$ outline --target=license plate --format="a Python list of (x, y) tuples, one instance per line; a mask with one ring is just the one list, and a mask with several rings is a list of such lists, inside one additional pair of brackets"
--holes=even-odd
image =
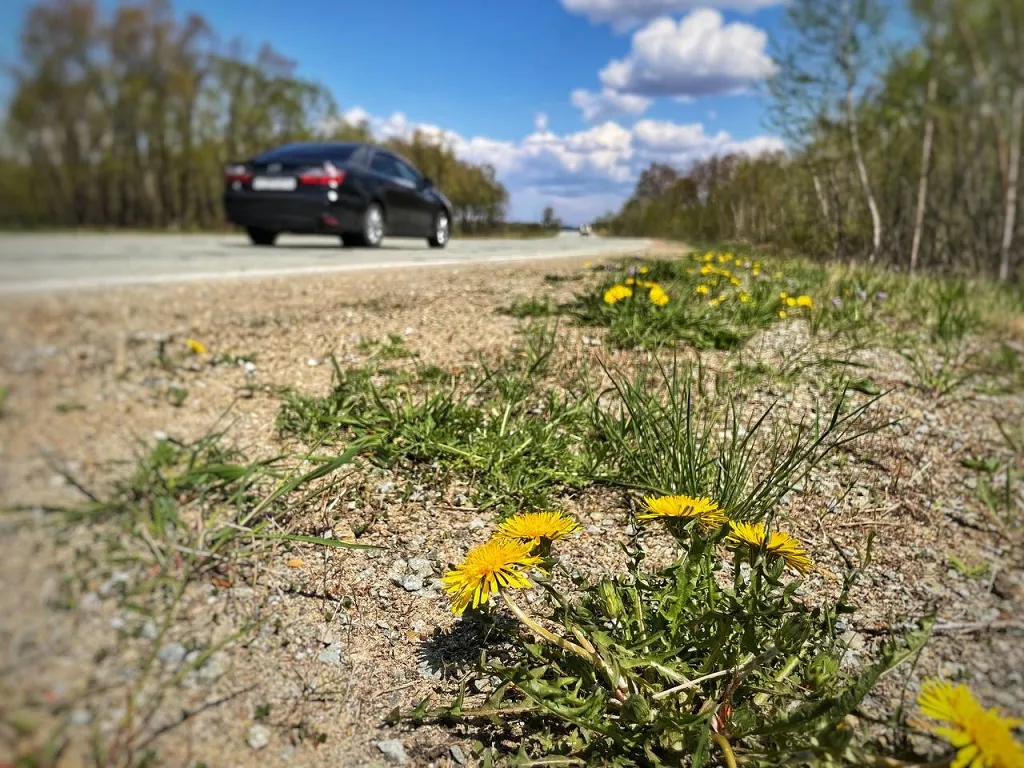
[(256, 176), (252, 182), (252, 189), (255, 191), (288, 191), (296, 189), (297, 183), (295, 177), (262, 177)]

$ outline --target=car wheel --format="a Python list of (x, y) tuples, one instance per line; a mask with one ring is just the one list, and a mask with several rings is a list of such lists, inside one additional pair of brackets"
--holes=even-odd
[(371, 203), (367, 208), (363, 217), (363, 230), (361, 234), (361, 240), (363, 244), (369, 247), (375, 248), (380, 246), (383, 239), (385, 228), (385, 222), (383, 208), (377, 203)]
[(252, 243), (259, 246), (270, 246), (274, 245), (278, 233), (273, 231), (255, 227), (250, 227), (246, 230)]
[(428, 243), (431, 247), (438, 248), (444, 248), (447, 244), (450, 238), (450, 220), (446, 211), (442, 210), (435, 216), (433, 230), (431, 234), (428, 238)]

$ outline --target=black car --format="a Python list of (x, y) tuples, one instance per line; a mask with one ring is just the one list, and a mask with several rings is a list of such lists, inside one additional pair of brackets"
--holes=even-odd
[(299, 143), (280, 146), (246, 162), (226, 167), (224, 201), (227, 219), (245, 228), (254, 245), (272, 246), (280, 232), (339, 235), (344, 245), (379, 246), (384, 236), (424, 237), (432, 247), (443, 248), (449, 240), (452, 217), (451, 205), (447, 198), (406, 160), (387, 149), (361, 143)]

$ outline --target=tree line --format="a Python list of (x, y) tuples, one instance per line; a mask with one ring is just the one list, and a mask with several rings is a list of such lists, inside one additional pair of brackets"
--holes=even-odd
[[(265, 44), (250, 53), (241, 41), (224, 42), (198, 13), (177, 20), (169, 0), (140, 0), (103, 13), (95, 0), (45, 0), (28, 8), (20, 33), (19, 60), (7, 69), (13, 86), (0, 140), (0, 227), (47, 227), (206, 228), (224, 226), (221, 198), (224, 164), (248, 158), (282, 143), (307, 140), (372, 141), (368, 126), (346, 123), (330, 90), (298, 75), (296, 65)], [(386, 142), (433, 179), (451, 200), (457, 227), (465, 231), (491, 231), (504, 227), (508, 193), (490, 165), (474, 165), (457, 159), (451, 148), (420, 135)]]
[(737, 155), (713, 157), (682, 170), (655, 163), (640, 176), (633, 195), (618, 213), (604, 217), (596, 224), (619, 234), (644, 234), (692, 240), (744, 240), (840, 259), (883, 263), (913, 272), (925, 268), (986, 273), (1003, 280), (1020, 279), (1023, 264), (1019, 182), (1024, 124), (1024, 4), (1016, 0), (910, 0), (903, 8), (915, 26), (914, 42), (895, 46), (885, 36), (886, 14), (895, 10), (879, 0), (793, 0), (786, 11), (790, 34), (785, 48), (776, 52), (778, 71), (769, 84), (771, 124), (787, 140), (788, 152), (750, 158)]

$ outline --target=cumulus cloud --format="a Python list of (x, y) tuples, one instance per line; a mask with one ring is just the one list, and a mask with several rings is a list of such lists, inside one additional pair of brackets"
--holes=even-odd
[(597, 93), (582, 89), (574, 90), (571, 95), (571, 103), (581, 110), (583, 118), (589, 122), (593, 122), (624, 114), (635, 115), (640, 115), (650, 106), (651, 100), (646, 97), (617, 92), (607, 88)]
[(760, 136), (745, 140), (736, 140), (723, 130), (709, 136), (701, 123), (679, 124), (667, 121), (641, 120), (633, 128), (634, 147), (639, 159), (649, 162), (657, 161), (679, 166), (685, 166), (695, 161), (716, 154), (741, 154), (752, 156), (785, 150), (783, 142), (776, 137)]
[(782, 4), (787, 0), (561, 0), (563, 7), (571, 13), (584, 16), (593, 23), (608, 23), (617, 31), (625, 31), (657, 17), (675, 14), (683, 14), (696, 9), (709, 7), (748, 12), (764, 7)]
[(535, 131), (517, 141), (497, 140), (481, 136), (467, 137), (431, 124), (413, 122), (400, 112), (387, 117), (373, 116), (358, 107), (343, 114), (347, 121), (365, 123), (376, 138), (410, 137), (417, 131), (451, 147), (457, 156), (468, 162), (492, 165), (510, 193), (510, 219), (537, 219), (545, 205), (553, 205), (559, 216), (570, 222), (585, 222), (609, 210), (618, 208), (630, 193), (640, 172), (652, 162), (664, 162), (681, 167), (716, 153), (733, 152), (752, 155), (782, 149), (782, 142), (776, 138), (764, 136), (738, 141), (725, 131), (708, 135), (701, 124), (681, 124), (656, 120), (640, 120), (631, 129), (609, 120), (577, 132), (557, 134), (550, 130), (545, 120), (535, 120)]
[(741, 22), (725, 23), (721, 13), (712, 9), (700, 9), (677, 21), (667, 17), (654, 20), (633, 35), (631, 51), (625, 58), (612, 61), (598, 74), (602, 85), (615, 93), (646, 97), (694, 97), (739, 92), (771, 75), (776, 67), (766, 51), (767, 35), (763, 30)]

